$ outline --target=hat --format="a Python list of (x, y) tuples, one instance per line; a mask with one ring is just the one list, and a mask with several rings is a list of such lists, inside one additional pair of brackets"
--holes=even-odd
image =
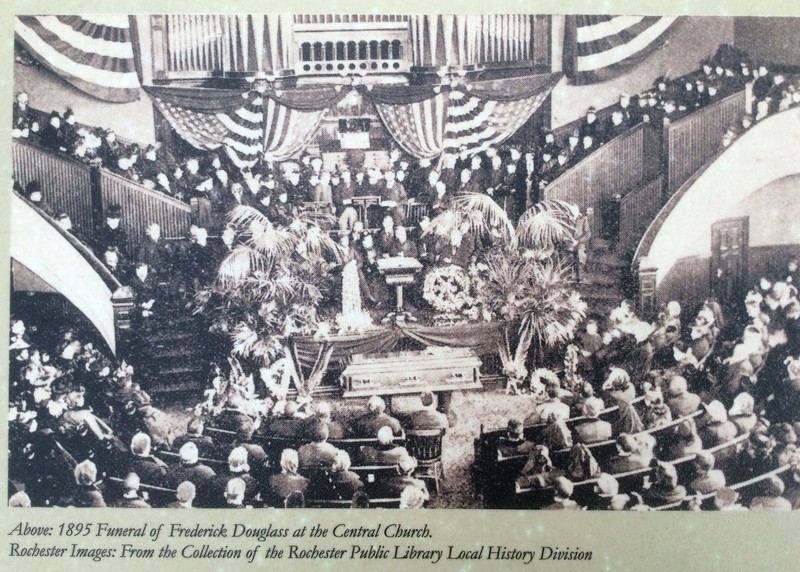
[(737, 344), (734, 348), (733, 354), (723, 362), (730, 365), (743, 362), (749, 359), (750, 354), (750, 350), (743, 344)]
[(573, 483), (568, 479), (562, 476), (557, 478), (554, 484), (554, 488), (557, 496), (564, 498), (568, 498), (573, 494), (574, 487)]
[(601, 399), (594, 397), (590, 397), (585, 400), (583, 408), (584, 415), (591, 418), (597, 418), (600, 412), (603, 408), (603, 402)]
[(760, 305), (763, 300), (763, 295), (757, 291), (750, 290), (745, 298), (745, 304), (748, 305), (753, 304)]
[(687, 439), (691, 437), (695, 434), (696, 430), (696, 426), (693, 420), (691, 419), (685, 419), (678, 425), (677, 430), (678, 435), (683, 438)]
[(122, 210), (119, 204), (111, 204), (107, 210), (106, 214), (106, 218), (121, 218)]
[(637, 447), (637, 443), (635, 438), (631, 435), (627, 433), (621, 433), (618, 437), (616, 441), (617, 447), (621, 454), (629, 454), (634, 452)]
[(787, 371), (789, 375), (789, 379), (793, 381), (800, 380), (800, 359), (789, 357), (785, 362), (787, 366)]

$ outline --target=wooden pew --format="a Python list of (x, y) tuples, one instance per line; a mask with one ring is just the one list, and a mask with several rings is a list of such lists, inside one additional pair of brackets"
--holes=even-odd
[[(321, 508), (344, 509), (350, 509), (352, 500), (334, 500), (308, 499), (306, 503), (306, 508)], [(369, 508), (399, 508), (400, 504), (400, 497), (396, 498), (370, 498), (369, 502), (370, 504)]]

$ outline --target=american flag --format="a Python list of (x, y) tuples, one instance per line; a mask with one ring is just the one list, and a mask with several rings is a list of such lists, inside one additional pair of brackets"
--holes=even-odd
[(15, 20), (15, 35), (22, 45), (43, 65), (82, 91), (105, 101), (128, 102), (138, 100), (140, 92), (140, 83), (135, 67), (128, 15), (108, 15), (38, 16), (18, 16)]
[(153, 101), (160, 112), (179, 136), (191, 145), (199, 150), (212, 150), (218, 148), (229, 131), (215, 114), (199, 112), (167, 102), (158, 97), (154, 97)]
[(254, 167), (263, 151), (264, 118), (263, 107), (263, 97), (255, 91), (246, 94), (246, 104), (230, 113), (218, 113), (217, 118), (227, 128), (228, 132), (223, 139), (227, 155), (238, 168)]
[(406, 151), (414, 157), (432, 159), (437, 157), (442, 153), (447, 104), (447, 94), (440, 93), (435, 96), (415, 103), (397, 105), (380, 103), (376, 103), (375, 107), (381, 119), (394, 138)]
[(567, 18), (567, 35), (573, 38), (565, 40), (565, 65), (569, 68), (568, 73), (577, 83), (587, 83), (607, 80), (622, 72), (627, 67), (641, 61), (655, 50), (664, 45), (669, 33), (680, 18), (673, 16), (614, 16), (578, 15)]
[(476, 154), (501, 143), (518, 131), (540, 106), (551, 91), (552, 84), (549, 89), (544, 89), (529, 97), (509, 101), (481, 98), (471, 93), (466, 89), (456, 88), (450, 91), (444, 132), (443, 151), (445, 155), (456, 155), (464, 148), (469, 156)]
[(273, 161), (282, 161), (290, 158), (306, 147), (316, 133), (327, 110), (303, 111), (291, 108), (255, 91), (244, 93), (242, 106), (228, 112), (206, 113), (195, 111), (155, 97), (153, 101), (174, 130), (187, 142), (199, 150), (212, 150), (223, 146), (229, 158), (240, 168), (251, 167), (257, 163), (261, 157)]

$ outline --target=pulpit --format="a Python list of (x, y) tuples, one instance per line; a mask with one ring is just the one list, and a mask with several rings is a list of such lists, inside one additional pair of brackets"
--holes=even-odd
[(403, 292), (404, 285), (413, 283), (416, 275), (422, 268), (422, 264), (417, 259), (407, 257), (399, 256), (395, 257), (377, 259), (377, 265), (380, 273), (384, 275), (387, 285), (396, 287), (396, 295), (397, 297), (396, 308), (394, 315), (396, 321), (403, 321), (407, 318), (414, 319), (410, 314), (404, 311)]

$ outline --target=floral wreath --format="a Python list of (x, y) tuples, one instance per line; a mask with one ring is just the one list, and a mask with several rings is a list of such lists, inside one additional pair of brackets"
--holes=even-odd
[(457, 313), (466, 306), (473, 303), (470, 293), (471, 282), (469, 277), (463, 269), (455, 265), (449, 265), (430, 270), (425, 276), (423, 297), (437, 312), (446, 313)]

